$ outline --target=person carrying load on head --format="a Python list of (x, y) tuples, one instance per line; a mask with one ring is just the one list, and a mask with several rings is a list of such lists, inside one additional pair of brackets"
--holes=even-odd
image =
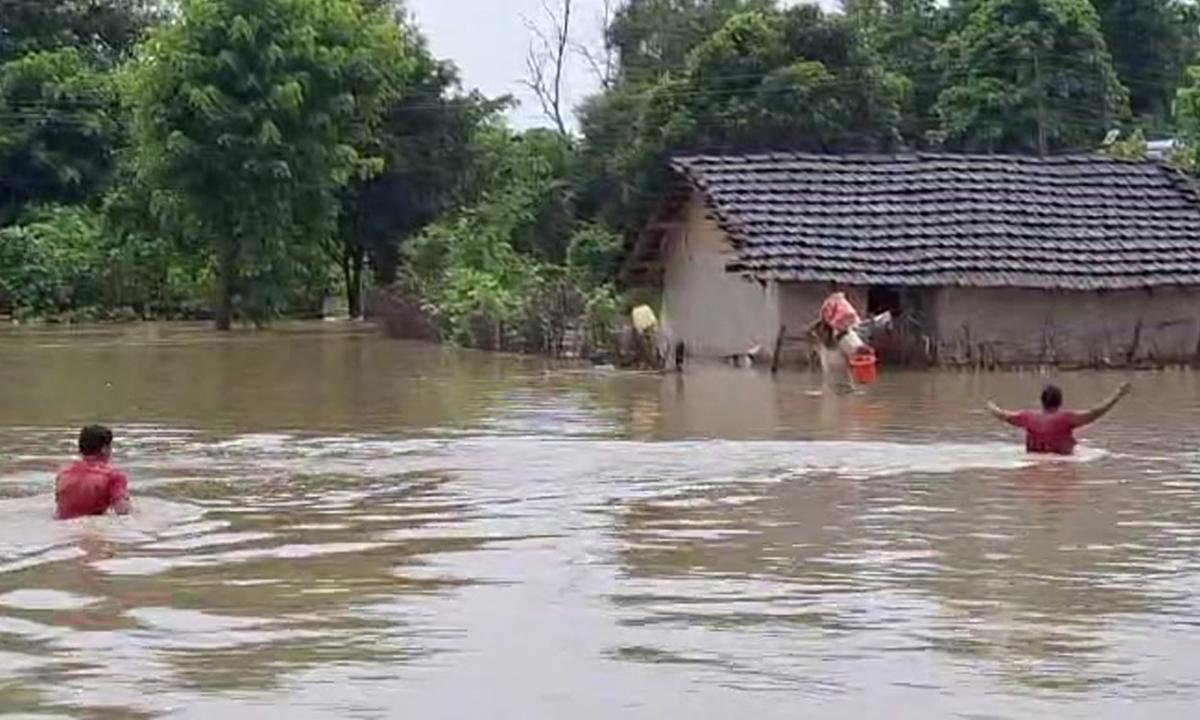
[(660, 340), (660, 324), (656, 314), (650, 306), (644, 304), (633, 308), (631, 312), (631, 319), (637, 341), (639, 360), (639, 364), (657, 369), (661, 368), (663, 364), (663, 353)]
[(861, 316), (843, 292), (835, 290), (822, 304), (819, 318), (809, 327), (809, 333), (817, 338), (822, 368), (827, 383), (832, 382), (842, 389), (853, 388), (855, 376), (852, 372), (856, 365), (870, 371), (862, 373), (861, 379), (874, 378), (874, 352), (867, 342), (871, 335), (889, 326), (891, 321), (891, 313), (883, 313), (864, 322)]

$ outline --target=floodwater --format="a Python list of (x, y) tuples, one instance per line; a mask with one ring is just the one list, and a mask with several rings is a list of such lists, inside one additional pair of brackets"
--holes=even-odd
[[(1200, 701), (1200, 460), (1194, 438), (1200, 385), (1187, 371), (1138, 374), (1135, 393), (1109, 420), (1088, 432), (1082, 454), (1070, 461), (1031, 461), (1020, 453), (1016, 436), (977, 410), (990, 395), (1009, 406), (1032, 400), (1044, 378), (1031, 374), (885, 374), (871, 393), (852, 397), (814, 397), (815, 377), (696, 366), (683, 377), (608, 372), (389, 341), (364, 328), (316, 324), (218, 338), (201, 327), (157, 326), (86, 330), (0, 330), (0, 715), (37, 718), (549, 718), (914, 718), (1193, 718)], [(53, 470), (70, 456), (76, 426), (95, 419), (116, 425), (118, 459), (134, 480), (135, 516), (51, 522)], [(1124, 377), (1083, 374), (1062, 377), (1070, 400), (1096, 402)]]

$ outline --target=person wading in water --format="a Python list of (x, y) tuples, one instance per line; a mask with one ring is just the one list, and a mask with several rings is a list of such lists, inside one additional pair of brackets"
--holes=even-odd
[(892, 319), (888, 311), (864, 321), (843, 292), (835, 287), (834, 291), (822, 304), (819, 317), (807, 329), (808, 335), (816, 343), (826, 388), (833, 388), (841, 392), (853, 391), (855, 384), (850, 371), (851, 359), (861, 352), (871, 350), (867, 343), (876, 334), (890, 327)]
[(58, 474), (56, 481), (56, 517), (61, 520), (68, 520), (80, 517), (103, 515), (110, 511), (120, 515), (130, 514), (130, 505), (127, 476), (110, 464), (112, 455), (113, 433), (106, 427), (95, 425), (82, 428), (78, 443), (81, 458)]
[(1076, 446), (1075, 429), (1094, 423), (1108, 414), (1131, 391), (1132, 385), (1126, 382), (1102, 404), (1085, 412), (1063, 410), (1063, 392), (1055, 385), (1047, 385), (1041, 395), (1042, 412), (1031, 410), (1016, 412), (1001, 409), (993, 402), (987, 403), (987, 410), (998, 419), (1026, 431), (1026, 451), (1033, 454), (1072, 455)]

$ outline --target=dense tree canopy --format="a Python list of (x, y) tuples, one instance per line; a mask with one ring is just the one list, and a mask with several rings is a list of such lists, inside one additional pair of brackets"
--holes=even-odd
[(1088, 0), (983, 0), (970, 13), (963, 28), (948, 39), (946, 48), (947, 80), (937, 105), (947, 142), (953, 147), (987, 151), (1020, 151), (1044, 154), (1054, 149), (1084, 150), (1098, 146), (1109, 129), (1128, 115), (1128, 94), (1117, 78), (1095, 11)]
[(368, 12), (355, 0), (183, 0), (179, 19), (155, 31), (131, 75), (139, 169), (145, 180), (178, 197), (213, 252), (219, 277), (218, 326), (229, 328), (237, 302), (249, 317), (265, 320), (277, 310), (283, 289), (317, 269), (315, 260), (336, 216), (335, 193), (353, 179), (379, 171), (382, 160), (364, 155), (387, 102), (401, 91), (414, 64), (396, 24), (379, 12)]
[(455, 67), (432, 57), (419, 36), (405, 29), (412, 65), (406, 87), (388, 103), (370, 150), (385, 162), (381, 173), (354, 181), (343, 194), (338, 236), (339, 260), (350, 294), (351, 313), (359, 314), (357, 289), (361, 286), (364, 262), (370, 261), (377, 282), (387, 284), (396, 281), (401, 245), (448, 209), (458, 199), (476, 158), (474, 140), (478, 128), (494, 120), (506, 101), (491, 101), (476, 92), (462, 93)]
[(879, 150), (895, 147), (901, 142), (901, 111), (910, 86), (906, 78), (887, 69), (878, 54), (862, 41), (859, 28), (842, 15), (830, 15), (811, 5), (734, 13), (716, 31), (696, 40), (679, 72), (664, 72), (654, 84), (624, 83), (586, 105), (582, 113), (585, 205), (618, 226), (632, 228), (648, 213), (664, 178), (665, 160), (672, 153), (703, 151), (741, 151), (783, 148), (823, 151)]
[(111, 65), (128, 56), (147, 27), (162, 16), (162, 3), (155, 0), (0, 0), (0, 62), (28, 53), (70, 47), (91, 60)]
[(16, 219), (27, 205), (38, 203), (87, 201), (104, 188), (113, 171), (122, 124), (113, 76), (91, 69), (76, 50), (70, 48), (53, 51), (39, 51), (0, 65), (0, 227)]
[(1199, 136), (1200, 13), (1186, 0), (844, 0), (841, 13), (783, 0), (626, 0), (615, 3), (605, 40), (613, 58), (601, 90), (577, 107), (578, 132), (514, 131), (502, 117), (509, 103), (463, 88), (453, 62), (435, 57), (397, 0), (0, 0), (0, 259), (0, 305), (22, 316), (196, 316), (214, 309), (220, 325), (316, 309), (328, 293), (343, 292), (357, 316), (365, 285), (398, 283), (413, 292), (446, 335), (469, 343), (544, 348), (560, 342), (570, 322), (589, 324), (616, 311), (614, 256), (668, 190), (667, 159), (679, 153), (787, 150), (842, 152), (935, 149), (1028, 153), (1093, 150), (1116, 128), (1123, 138), (1106, 151), (1133, 158), (1145, 150), (1143, 138), (1175, 133), (1187, 144), (1175, 159), (1194, 169)]
[(856, 41), (863, 44), (867, 51), (875, 53), (885, 68), (905, 80), (900, 131), (906, 143), (912, 146), (926, 146), (939, 126), (935, 108), (942, 85), (941, 56), (942, 44), (950, 26), (949, 17), (936, 0), (847, 0), (844, 4), (847, 15), (858, 35)]
[(1118, 75), (1130, 93), (1130, 103), (1134, 115), (1155, 126), (1164, 125), (1169, 117), (1175, 89), (1184, 82), (1187, 66), (1196, 61), (1200, 40), (1200, 16), (1195, 5), (1177, 0), (1093, 0)]
[(770, 11), (776, 7), (772, 0), (629, 0), (620, 5), (607, 31), (609, 44), (616, 50), (621, 80), (632, 83), (654, 82), (664, 74), (682, 70), (691, 51), (725, 23), (728, 18), (737, 13), (754, 10)]

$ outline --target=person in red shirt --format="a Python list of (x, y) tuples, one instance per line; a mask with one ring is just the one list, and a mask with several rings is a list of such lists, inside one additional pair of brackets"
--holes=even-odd
[(1063, 392), (1057, 387), (1051, 384), (1044, 389), (1041, 398), (1042, 412), (1032, 411), (1012, 412), (1001, 409), (993, 402), (988, 402), (987, 410), (999, 419), (1026, 431), (1026, 449), (1031, 454), (1073, 455), (1076, 445), (1074, 430), (1095, 422), (1107, 415), (1131, 390), (1130, 383), (1125, 383), (1102, 404), (1085, 412), (1063, 410)]
[(127, 477), (109, 464), (112, 455), (113, 433), (106, 427), (95, 425), (86, 427), (80, 432), (79, 447), (81, 458), (59, 473), (56, 480), (56, 517), (62, 521), (81, 517), (103, 515), (110, 511), (123, 515), (130, 513)]

